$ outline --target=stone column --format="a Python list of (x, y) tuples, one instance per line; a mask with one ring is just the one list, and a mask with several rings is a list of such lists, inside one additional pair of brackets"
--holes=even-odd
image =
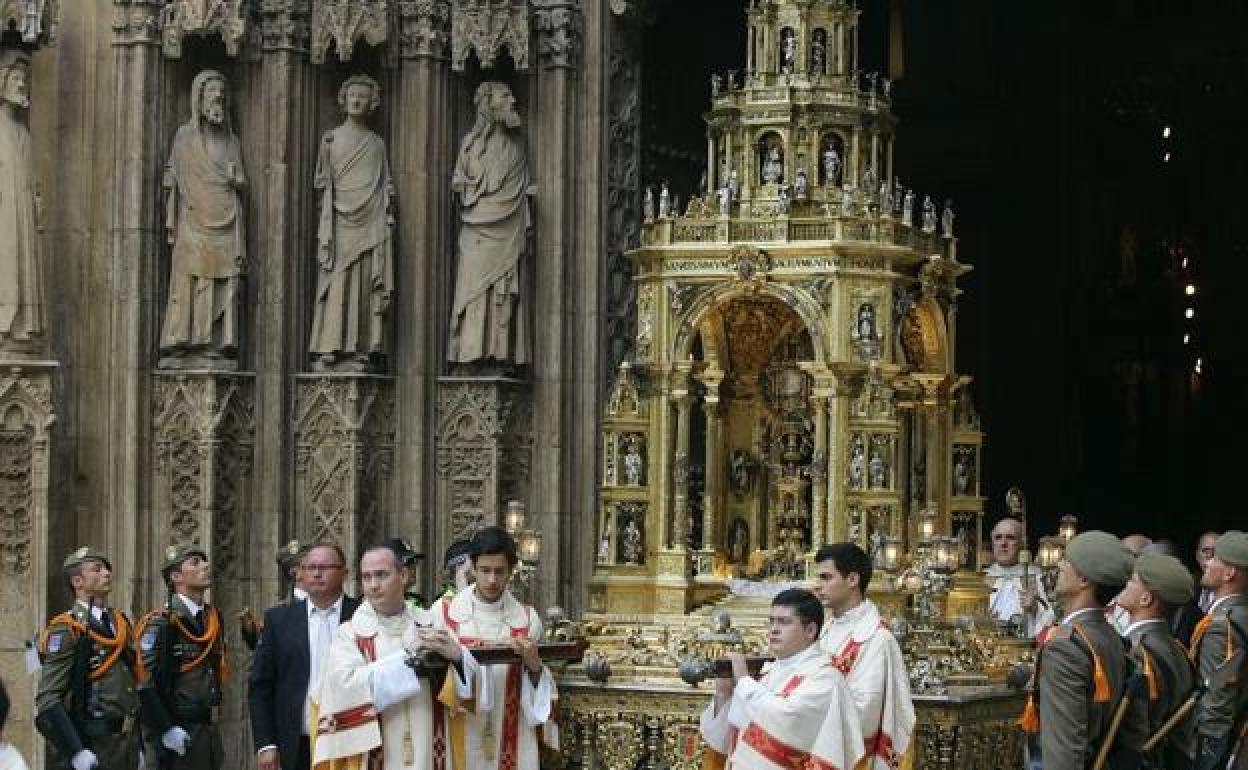
[[(249, 347), (254, 351), (256, 423), (262, 425), (289, 425), (292, 413), (290, 375), (303, 369), (306, 346), (308, 304), (315, 284), (314, 259), (306, 234), (315, 229), (316, 202), (309, 185), (319, 139), (315, 133), (314, 73), (308, 63), (308, 5), (297, 3), (264, 3), (258, 10), (261, 56), (254, 106), (282, 105), (281, 109), (267, 109), (258, 141), (265, 155), (252, 160), (251, 220), (256, 248), (251, 277), (257, 301), (250, 315), (256, 323), (249, 330)], [(255, 435), (254, 538), (257, 558), (253, 561), (253, 602), (257, 611), (277, 600), (282, 583), (270, 557), (281, 544), (298, 535), (292, 509), (292, 433), (287, 430), (261, 430)]]
[(47, 598), (53, 586), (60, 584), (60, 557), (50, 551), (49, 470), (51, 446), (50, 431), (56, 419), (52, 393), (56, 362), (0, 360), (0, 465), (4, 470), (0, 475), (0, 612), (6, 620), (0, 632), (0, 667), (13, 705), (3, 735), (38, 767), (43, 753), (43, 742), (36, 739), (33, 710), (35, 678), (24, 674), (25, 645), (49, 617)]
[(399, 3), (398, 12), (400, 64), (395, 78), (390, 151), (399, 211), (397, 229), (403, 257), (396, 267), (400, 301), (396, 303), (397, 327), (401, 332), (395, 335), (394, 369), (397, 375), (399, 431), (398, 462), (404, 471), (397, 479), (397, 504), (395, 528), (428, 555), (423, 565), (425, 585), (433, 586), (441, 556), (448, 542), (440, 538), (429, 511), (435, 510), (432, 479), (434, 454), (433, 409), (436, 380), (446, 353), (445, 332), (448, 293), (438, 289), (453, 282), (450, 256), (454, 251), (452, 230), (448, 216), (453, 158), (451, 87), (448, 56), (450, 4), (445, 0), (422, 3)]
[(295, 489), (296, 535), (302, 541), (327, 540), (339, 543), (350, 558), (358, 554), (361, 546), (389, 533), (386, 528), (392, 514), (392, 483), (396, 436), (395, 378), (389, 376), (347, 373), (298, 374), (295, 378), (293, 437), (295, 453)]
[(158, 325), (157, 292), (164, 215), (156, 204), (156, 181), (162, 178), (164, 119), (176, 120), (173, 106), (161, 110), (160, 14), (163, 0), (114, 0), (113, 49), (114, 76), (114, 169), (111, 182), (111, 236), (109, 290), (112, 357), (108, 357), (107, 446), (109, 474), (119, 481), (108, 486), (109, 527), (103, 543), (92, 543), (105, 549), (114, 563), (128, 565), (126, 577), (114, 588), (113, 604), (146, 609), (160, 601), (164, 594), (157, 568), (164, 545), (145, 539), (146, 522), (155, 517), (150, 505), (149, 449), (151, 408), (150, 358)]
[[(531, 0), (532, 21), (538, 47), (537, 109), (532, 112), (537, 192), (535, 203), (536, 234), (534, 310), (542, 316), (534, 319), (535, 338), (533, 360), (534, 443), (529, 525), (543, 533), (545, 543), (560, 543), (559, 558), (542, 558), (540, 583), (560, 587), (562, 596), (581, 590), (569, 581), (580, 570), (561, 572), (560, 564), (581, 563), (580, 546), (564, 535), (573, 519), (582, 520), (590, 511), (573, 511), (573, 467), (596, 455), (596, 433), (585, 429), (596, 418), (591, 406), (598, 399), (598, 390), (572, 375), (578, 370), (597, 371), (597, 333), (589, 319), (597, 315), (597, 260), (573, 259), (576, 247), (577, 173), (576, 119), (579, 113), (577, 68), (580, 58), (581, 12), (578, 0)], [(577, 508), (588, 495), (576, 495)]]

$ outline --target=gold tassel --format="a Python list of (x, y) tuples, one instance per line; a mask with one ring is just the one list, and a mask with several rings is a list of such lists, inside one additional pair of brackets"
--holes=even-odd
[(1143, 671), (1145, 677), (1148, 683), (1149, 701), (1156, 701), (1160, 698), (1160, 693), (1156, 675), (1152, 664), (1151, 657), (1147, 652), (1142, 650), (1144, 660)]
[(1018, 723), (1025, 732), (1032, 735), (1038, 734), (1040, 727), (1040, 720), (1037, 707), (1034, 702), (1034, 698), (1030, 695), (1027, 700), (1023, 714)]
[(1090, 649), (1094, 664), (1094, 686), (1093, 703), (1108, 703), (1111, 698), (1111, 691), (1107, 675), (1095, 647), (1079, 625), (1074, 623), (1074, 629), (1083, 639)]

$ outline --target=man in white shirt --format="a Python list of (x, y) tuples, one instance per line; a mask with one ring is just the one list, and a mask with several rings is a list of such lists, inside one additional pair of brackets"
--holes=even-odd
[[(368, 767), (380, 770), (439, 770), (450, 767), (445, 749), (444, 721), (433, 704), (446, 700), (448, 689), (466, 697), (476, 666), (470, 655), (445, 632), (420, 625), (423, 613), (408, 606), (403, 593), (410, 575), (401, 549), (393, 540), (367, 548), (360, 560), (360, 578), (366, 601), (336, 631), (314, 709), (318, 730), (312, 745), (313, 767)], [(445, 681), (432, 681), (416, 674), (412, 656), (429, 649), (450, 662)]]
[(805, 589), (787, 589), (774, 597), (769, 614), (768, 638), (769, 650), (776, 660), (765, 668), (759, 680), (751, 678), (745, 658), (739, 653), (729, 653), (733, 668), (731, 676), (717, 679), (714, 698), (701, 716), (700, 727), (710, 753), (703, 766), (738, 768), (745, 770), (780, 768), (853, 768), (865, 753), (855, 704), (842, 675), (817, 644), (824, 613), (818, 598)]
[(248, 693), (250, 721), (259, 770), (307, 770), (310, 766), (311, 697), (319, 690), (331, 643), (339, 625), (352, 617), (360, 600), (343, 595), (343, 584), (350, 571), (344, 554), (337, 544), (320, 543), (302, 551), (303, 558), (297, 567), (300, 583), (306, 587), (306, 599), (281, 603), (265, 612), (262, 634), (251, 667)]
[(871, 558), (853, 542), (823, 545), (816, 553), (814, 591), (831, 617), (823, 626), (819, 644), (847, 679), (850, 691), (857, 706), (870, 769), (889, 770), (897, 766), (909, 746), (915, 722), (915, 714), (909, 688), (907, 671), (898, 642), (885, 625), (876, 606), (864, 596), (872, 574)]
[(497, 770), (501, 767), (519, 770), (536, 770), (539, 766), (539, 743), (558, 749), (558, 731), (555, 719), (556, 688), (550, 671), (542, 662), (537, 648), (545, 629), (535, 609), (517, 600), (507, 588), (518, 561), (515, 541), (503, 527), (491, 526), (478, 531), (472, 541), (472, 561), (477, 581), (448, 601), (437, 603), (432, 614), (434, 624), (451, 632), (465, 647), (508, 645), (521, 657), (521, 663), (483, 667), (473, 683), (472, 703), (468, 709), (453, 709), (457, 714), (450, 724), (452, 755), (464, 757), (464, 767), (474, 770)]
[(993, 562), (985, 571), (992, 585), (989, 610), (999, 622), (1020, 624), (1027, 637), (1034, 639), (1039, 632), (1053, 624), (1055, 620), (1054, 612), (1045, 599), (1039, 569), (1028, 569), (1026, 582), (1023, 577), (1024, 569), (1020, 562), (1020, 553), (1025, 539), (1022, 524), (1018, 519), (1007, 517), (1000, 520), (993, 529), (991, 535)]

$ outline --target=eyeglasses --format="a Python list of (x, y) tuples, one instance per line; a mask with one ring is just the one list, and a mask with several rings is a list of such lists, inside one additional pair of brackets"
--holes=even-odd
[(343, 569), (345, 565), (339, 564), (305, 564), (300, 567), (303, 571), (311, 573), (330, 572), (336, 570)]

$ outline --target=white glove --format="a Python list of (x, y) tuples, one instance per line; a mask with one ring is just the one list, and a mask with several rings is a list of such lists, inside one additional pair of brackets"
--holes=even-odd
[(74, 770), (92, 770), (98, 767), (98, 761), (96, 755), (91, 751), (87, 749), (81, 749), (71, 757), (70, 763)]
[(185, 756), (186, 752), (189, 747), (191, 741), (191, 737), (184, 729), (179, 726), (172, 726), (162, 734), (161, 741), (164, 747), (174, 752), (180, 756)]

